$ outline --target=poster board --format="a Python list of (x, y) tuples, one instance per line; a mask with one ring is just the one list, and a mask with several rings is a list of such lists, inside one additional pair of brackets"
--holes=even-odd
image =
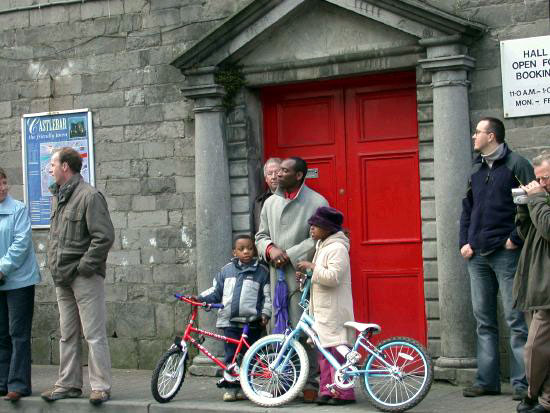
[(503, 100), (504, 117), (508, 118), (550, 114), (550, 36), (535, 37), (500, 41), (501, 55), (502, 94)]
[(63, 147), (72, 147), (80, 153), (82, 158), (82, 167), (81, 174), (85, 181), (93, 185), (95, 184), (93, 146), (92, 117), (91, 112), (87, 109), (29, 114), (24, 114), (21, 120), (22, 136), (22, 156), (24, 188), (24, 198), (30, 214), (32, 228), (49, 228), (51, 205), (51, 194), (48, 187), (55, 182), (49, 173), (49, 166), (52, 153), (57, 149)]

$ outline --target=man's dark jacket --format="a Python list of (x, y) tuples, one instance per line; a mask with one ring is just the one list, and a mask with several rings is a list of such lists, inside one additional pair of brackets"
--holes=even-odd
[(106, 201), (102, 194), (83, 180), (79, 173), (68, 180), (61, 188), (55, 184), (50, 188), (53, 195), (53, 202), (51, 211), (48, 250), (48, 263), (54, 282), (56, 286), (69, 286), (78, 274), (87, 277), (96, 274), (105, 278), (107, 254), (114, 241), (115, 236)]
[(515, 308), (522, 311), (530, 311), (550, 308), (550, 195), (546, 193), (537, 193), (528, 197), (528, 206), (519, 205), (516, 220), (519, 235), (525, 240), (524, 247), (520, 256), (514, 280), (513, 296)]
[(521, 184), (525, 185), (534, 179), (534, 173), (531, 164), (524, 158), (513, 152), (504, 143), (504, 149), (500, 158), (493, 161), (492, 169), (480, 155), (474, 159), (470, 178), (466, 195), (462, 202), (463, 208), (460, 223), (460, 248), (466, 244), (470, 244), (471, 248), (477, 253), (489, 253), (504, 245), (509, 237), (515, 245), (523, 245), (523, 240), (518, 236), (514, 221), (516, 209), (510, 190), (517, 187)]
[(269, 187), (265, 192), (257, 196), (254, 201), (253, 220), (254, 218), (254, 234), (258, 232), (260, 223), (260, 219), (261, 211), (265, 202), (269, 197), (273, 195)]

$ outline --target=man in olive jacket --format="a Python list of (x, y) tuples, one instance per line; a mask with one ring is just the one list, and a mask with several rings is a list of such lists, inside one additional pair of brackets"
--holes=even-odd
[(527, 342), (525, 346), (525, 364), (528, 383), (528, 395), (519, 405), (517, 411), (533, 413), (544, 412), (550, 412), (550, 152), (544, 152), (533, 160), (536, 179), (522, 188), (528, 193), (527, 206), (519, 204), (516, 219), (518, 226), (518, 233), (525, 240), (514, 281), (514, 304), (517, 309), (532, 313), (532, 320), (530, 324)]
[(90, 383), (92, 390), (89, 401), (93, 404), (100, 404), (110, 398), (111, 384), (111, 363), (106, 331), (104, 280), (106, 273), (106, 262), (108, 253), (114, 241), (114, 231), (105, 199), (101, 193), (84, 181), (80, 173), (82, 162), (80, 154), (72, 148), (63, 148), (52, 155), (50, 166), (50, 174), (55, 178), (55, 184), (50, 187), (53, 197), (48, 248), (48, 262), (55, 285), (60, 317), (60, 358), (59, 377), (53, 388), (42, 393), (42, 398), (47, 401), (53, 401), (64, 398), (79, 397), (82, 393), (82, 351), (80, 343), (80, 334), (81, 328), (89, 347), (88, 366)]

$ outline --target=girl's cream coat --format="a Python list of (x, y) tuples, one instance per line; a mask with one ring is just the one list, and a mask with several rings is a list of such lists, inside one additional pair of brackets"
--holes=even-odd
[(315, 266), (312, 279), (310, 311), (315, 319), (315, 328), (319, 335), (323, 347), (331, 347), (343, 344), (353, 344), (355, 337), (354, 331), (343, 326), (345, 321), (354, 321), (349, 252), (349, 240), (342, 232), (338, 232), (317, 243), (315, 255), (313, 259)]

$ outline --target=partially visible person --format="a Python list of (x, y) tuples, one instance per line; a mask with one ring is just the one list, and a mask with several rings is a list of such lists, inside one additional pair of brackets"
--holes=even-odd
[[(259, 256), (269, 263), (270, 271), (271, 290), (274, 301), (273, 310), (275, 315), (282, 313), (284, 309), (278, 308), (276, 304), (278, 300), (274, 293), (278, 279), (277, 270), (282, 269), (282, 277), (287, 284), (289, 292), (288, 317), (290, 322), (295, 326), (303, 311), (299, 305), (300, 297), (294, 292), (298, 289), (295, 277), (295, 265), (302, 260), (312, 260), (315, 250), (315, 243), (309, 235), (309, 226), (307, 222), (319, 206), (328, 206), (326, 199), (320, 194), (309, 188), (306, 184), (307, 164), (302, 158), (292, 157), (283, 160), (277, 176), (278, 180), (278, 187), (273, 196), (267, 198), (261, 213), (260, 226), (255, 238)], [(307, 383), (304, 388), (304, 402), (313, 402), (317, 395), (318, 386), (317, 377), (318, 368), (317, 357), (311, 346), (306, 345), (310, 367)], [(271, 323), (274, 328), (276, 316), (274, 316)]]
[[(345, 360), (343, 355), (336, 349), (340, 345), (352, 346), (355, 340), (355, 332), (343, 326), (345, 322), (354, 320), (349, 249), (349, 241), (342, 230), (343, 214), (339, 211), (330, 207), (320, 207), (308, 221), (311, 226), (310, 233), (312, 238), (316, 243), (316, 251), (312, 262), (306, 261), (298, 261), (296, 277), (298, 281), (303, 280), (304, 274), (307, 270), (312, 270), (312, 282), (310, 302), (310, 312), (315, 320), (314, 329), (318, 333), (321, 344), (339, 363), (344, 364)], [(336, 371), (321, 353), (317, 353), (320, 371), (320, 389), (317, 404), (324, 405), (342, 405), (356, 402), (353, 388), (343, 390), (335, 386), (332, 393), (326, 386), (333, 384)]]
[(525, 394), (527, 386), (523, 355), (528, 330), (523, 313), (513, 308), (512, 292), (515, 272), (523, 242), (517, 232), (514, 221), (516, 210), (511, 193), (511, 189), (534, 179), (533, 168), (527, 160), (509, 149), (505, 142), (505, 127), (499, 119), (487, 117), (480, 120), (472, 137), (474, 149), (479, 155), (474, 159), (466, 195), (462, 203), (463, 208), (460, 223), (460, 253), (466, 261), (470, 278), (472, 305), (477, 324), (477, 372), (474, 384), (463, 389), (463, 397), (473, 397), (497, 395), (501, 392), (499, 334), (497, 315), (497, 296), (500, 291), (506, 322), (510, 329), (510, 381), (513, 388), (513, 400), (521, 400)]
[(267, 189), (255, 198), (253, 215), (254, 221), (254, 229), (255, 233), (258, 231), (260, 223), (260, 217), (261, 211), (266, 200), (276, 191), (278, 184), (277, 174), (280, 168), (281, 160), (282, 159), (274, 157), (268, 159), (265, 163), (263, 168), (264, 178), (267, 185)]
[(108, 253), (114, 241), (114, 230), (104, 196), (96, 189), (84, 181), (81, 175), (82, 161), (80, 154), (72, 148), (64, 147), (54, 153), (50, 162), (50, 173), (56, 182), (49, 188), (53, 194), (48, 249), (48, 263), (55, 286), (60, 317), (60, 344), (59, 377), (54, 386), (40, 395), (43, 399), (50, 402), (65, 398), (81, 397), (83, 382), (81, 336), (81, 330), (88, 345), (88, 372), (92, 391), (89, 398), (90, 403), (97, 405), (109, 400), (111, 392), (111, 360), (106, 331), (106, 312), (104, 283)]
[[(223, 329), (224, 335), (238, 340), (242, 335), (244, 324), (249, 323), (248, 337), (247, 341), (251, 345), (259, 339), (271, 316), (271, 300), (268, 268), (258, 260), (253, 239), (250, 235), (239, 235), (234, 238), (233, 252), (234, 258), (220, 270), (213, 280), (213, 286), (197, 296), (198, 301), (209, 303), (221, 303), (225, 306), (218, 311), (216, 326)], [(229, 402), (247, 398), (242, 391), (240, 386), (237, 382), (224, 393), (223, 400)], [(224, 359), (226, 365), (230, 365), (235, 354), (236, 345), (229, 343), (224, 343), (225, 354)]]
[(22, 397), (28, 396), (32, 393), (31, 384), (31, 333), (34, 303), (35, 285), (40, 282), (41, 278), (32, 241), (31, 225), (28, 211), (25, 205), (9, 196), (7, 175), (4, 169), (0, 168), (0, 351), (0, 394), (6, 400), (16, 402)]
[(524, 244), (518, 264), (514, 282), (514, 306), (518, 310), (532, 313), (532, 318), (525, 347), (525, 363), (528, 386), (528, 394), (516, 409), (520, 413), (535, 413), (550, 412), (550, 152), (544, 152), (533, 160), (535, 180), (522, 187), (526, 192), (528, 197), (527, 205), (518, 205), (517, 221), (519, 234), (524, 240)]

